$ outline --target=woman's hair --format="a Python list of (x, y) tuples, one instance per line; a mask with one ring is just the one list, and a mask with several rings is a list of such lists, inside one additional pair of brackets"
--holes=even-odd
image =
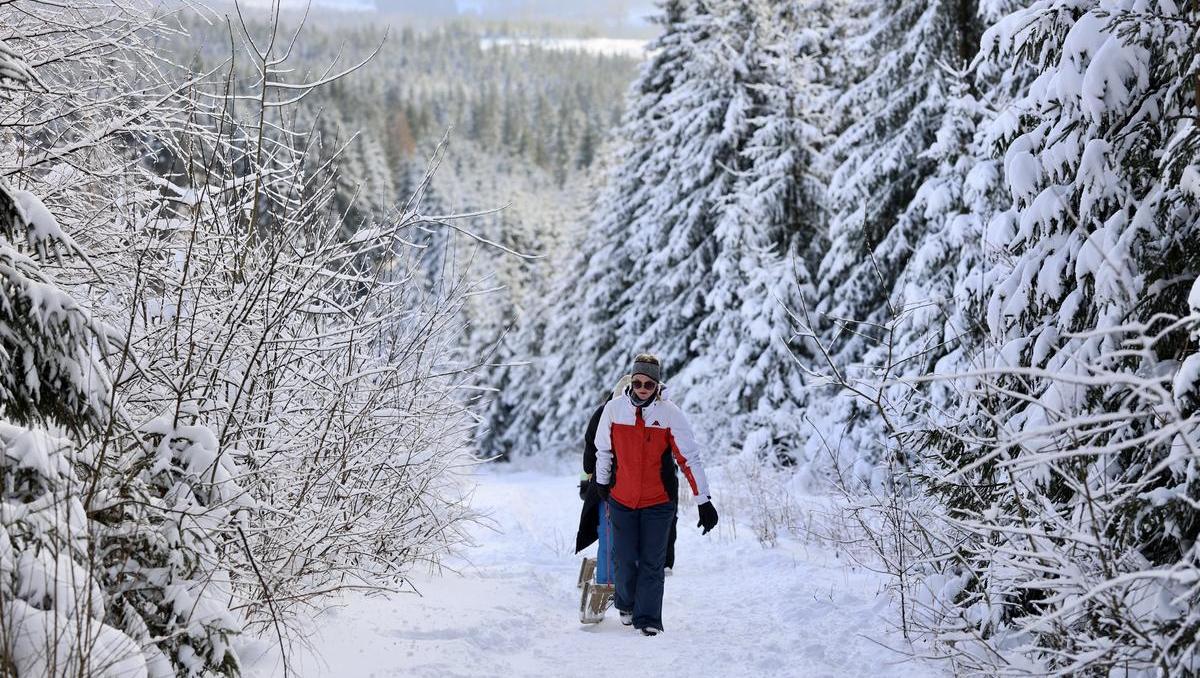
[(625, 393), (631, 382), (631, 375), (624, 375), (619, 379), (612, 392), (612, 398), (616, 398)]
[(659, 358), (652, 354), (644, 353), (642, 354), (638, 354), (634, 359), (634, 363), (643, 362), (657, 365), (661, 365)]

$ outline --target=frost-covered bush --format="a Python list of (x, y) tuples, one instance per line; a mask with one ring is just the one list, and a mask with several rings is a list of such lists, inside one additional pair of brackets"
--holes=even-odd
[[(332, 159), (313, 160), (305, 133), (289, 127), (296, 90), (325, 84), (288, 82), (275, 53), (258, 53), (259, 79), (236, 70), (214, 76), (170, 67), (147, 42), (166, 38), (160, 15), (106, 2), (54, 5), (21, 2), (3, 9), (12, 33), (0, 55), (0, 132), (17, 142), (0, 148), (0, 165), (19, 190), (0, 184), (0, 424), (3, 428), (3, 618), (0, 675), (236, 676), (240, 664), (231, 642), (238, 632), (268, 630), (285, 646), (296, 606), (317, 604), (346, 587), (392, 588), (415, 563), (428, 564), (459, 542), (467, 515), (455, 477), (473, 424), (456, 391), (464, 379), (461, 363), (448, 364), (466, 284), (455, 280), (440, 297), (426, 294), (409, 246), (420, 219), (415, 201), (383, 222), (348, 234), (331, 206)], [(231, 102), (254, 86), (258, 108)]]
[[(466, 517), (454, 470), (466, 462), (471, 419), (456, 391), (471, 374), (452, 354), (461, 331), (461, 306), (472, 286), (460, 276), (426, 287), (413, 246), (426, 222), (418, 199), (397, 207), (385, 221), (344, 229), (342, 208), (333, 209), (336, 156), (315, 162), (306, 130), (261, 122), (265, 118), (291, 120), (296, 101), (276, 95), (320, 83), (282, 83), (287, 65), (273, 61), (287, 49), (277, 44), (278, 53), (254, 52), (269, 79), (232, 77), (235, 90), (210, 82), (213, 104), (197, 103), (195, 115), (229, 124), (238, 147), (229, 150), (215, 131), (175, 141), (163, 150), (179, 173), (167, 173), (171, 194), (164, 206), (149, 215), (126, 215), (128, 229), (141, 217), (151, 226), (139, 249), (123, 259), (138, 274), (117, 290), (130, 329), (130, 347), (143, 364), (124, 365), (120, 376), (140, 417), (211, 434), (211, 442), (194, 442), (217, 456), (220, 469), (237, 468), (246, 512), (222, 546), (218, 557), (252, 630), (269, 633), (284, 642), (295, 619), (345, 588), (394, 589), (413, 566), (433, 562), (462, 539), (462, 519)], [(221, 118), (227, 96), (267, 102), (257, 109)], [(225, 500), (211, 504), (192, 486), (207, 517), (237, 509)], [(282, 30), (256, 24), (251, 30)]]

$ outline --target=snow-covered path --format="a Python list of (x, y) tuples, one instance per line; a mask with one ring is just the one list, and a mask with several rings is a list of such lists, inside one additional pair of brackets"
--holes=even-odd
[[(405, 676), (453, 677), (602, 676), (610, 678), (674, 675), (735, 676), (932, 676), (940, 671), (927, 663), (907, 662), (880, 644), (900, 645), (899, 635), (890, 632), (894, 615), (877, 575), (848, 567), (822, 548), (790, 543), (765, 551), (745, 529), (734, 530), (735, 521), (724, 519), (717, 532), (701, 538), (690, 505), (681, 511), (676, 571), (668, 580), (664, 607), (665, 634), (650, 639), (620, 625), (613, 610), (600, 625), (582, 626), (577, 619), (579, 558), (572, 551), (580, 504), (572, 476), (489, 471), (480, 473), (475, 505), (492, 515), (497, 532), (481, 528), (476, 533), (479, 546), (451, 565), (461, 572), (419, 577), (413, 582), (420, 595), (402, 595), (391, 599), (356, 597), (319, 618), (312, 642), (322, 656), (297, 656), (302, 676), (374, 677)], [(250, 677), (281, 676), (262, 658), (247, 668)]]

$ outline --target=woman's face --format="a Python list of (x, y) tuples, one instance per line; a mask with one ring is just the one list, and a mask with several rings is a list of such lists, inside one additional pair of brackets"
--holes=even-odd
[(632, 377), (631, 386), (634, 393), (639, 399), (644, 399), (650, 396), (658, 386), (657, 382), (644, 375), (636, 375)]

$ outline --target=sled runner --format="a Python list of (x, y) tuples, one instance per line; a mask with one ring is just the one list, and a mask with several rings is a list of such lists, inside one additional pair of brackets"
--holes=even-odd
[(582, 560), (577, 587), (582, 589), (587, 582), (593, 579), (596, 566), (596, 559), (585, 556)]

